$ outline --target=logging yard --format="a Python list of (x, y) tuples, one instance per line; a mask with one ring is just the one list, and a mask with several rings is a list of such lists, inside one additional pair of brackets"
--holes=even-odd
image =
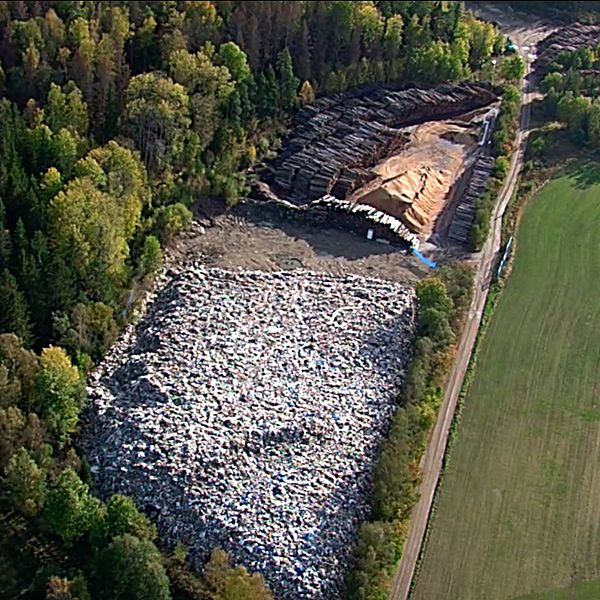
[[(443, 84), (434, 88), (410, 88), (398, 91), (377, 87), (322, 98), (300, 110), (278, 156), (259, 170), (260, 182), (254, 186), (253, 197), (261, 201), (272, 201), (286, 208), (301, 219), (356, 233), (363, 237), (407, 247), (423, 248), (437, 255), (449, 247), (464, 250), (469, 246), (469, 230), (474, 218), (473, 200), (480, 194), (491, 171), (490, 140), (498, 110), (499, 89), (484, 83)], [(468, 184), (470, 192), (462, 194)]]
[(600, 490), (597, 467), (600, 450), (600, 355), (598, 351), (600, 274), (600, 218), (596, 207), (600, 191), (600, 165), (584, 163), (550, 180), (525, 208), (516, 239), (517, 249), (513, 270), (496, 307), (478, 357), (475, 377), (466, 395), (458, 429), (450, 449), (431, 520), (430, 529), (411, 597), (415, 600), (441, 598), (466, 600), (518, 598), (522, 600), (550, 600), (598, 598), (600, 591)]

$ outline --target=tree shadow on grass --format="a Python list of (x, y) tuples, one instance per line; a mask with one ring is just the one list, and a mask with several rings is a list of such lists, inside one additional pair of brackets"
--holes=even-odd
[(590, 159), (586, 159), (582, 161), (572, 161), (566, 169), (566, 174), (570, 176), (575, 182), (575, 187), (578, 189), (586, 189), (594, 185), (600, 185), (600, 161), (595, 161)]

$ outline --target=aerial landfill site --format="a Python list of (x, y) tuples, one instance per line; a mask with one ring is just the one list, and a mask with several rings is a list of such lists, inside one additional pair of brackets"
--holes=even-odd
[(387, 281), (351, 276), (335, 277), (304, 271), (267, 273), (251, 272), (234, 273), (192, 264), (180, 273), (155, 297), (143, 319), (114, 347), (89, 381), (90, 423), (82, 441), (101, 492), (122, 491), (132, 495), (142, 508), (156, 514), (162, 537), (172, 544), (182, 540), (199, 562), (217, 545), (226, 548), (235, 560), (263, 573), (278, 598), (338, 598), (357, 526), (366, 516), (373, 462), (392, 413), (410, 355), (414, 323), (414, 293), (410, 288)]
[[(490, 159), (487, 145), (497, 107), (497, 89), (485, 84), (467, 83), (396, 91), (377, 87), (321, 99), (301, 110), (279, 156), (263, 166), (241, 214), (261, 213), (253, 225), (233, 213), (193, 227), (193, 236), (211, 241), (188, 244), (192, 251), (173, 254), (136, 322), (130, 326), (89, 378), (89, 405), (79, 442), (90, 463), (96, 487), (105, 496), (117, 491), (130, 494), (155, 521), (165, 544), (184, 543), (198, 567), (218, 545), (228, 551), (234, 561), (263, 574), (278, 599), (339, 600), (358, 527), (368, 514), (374, 464), (389, 426), (411, 355), (416, 315), (415, 291), (401, 281), (415, 281), (414, 259), (393, 244), (416, 248), (433, 233), (440, 219), (461, 221), (453, 229), (457, 241), (468, 226), (470, 209), (489, 174)], [(278, 250), (264, 245), (270, 239), (283, 240), (280, 252), (302, 248), (302, 260), (284, 256), (289, 266), (275, 271), (263, 265)], [(318, 253), (315, 231), (330, 239), (338, 233), (346, 248)], [(269, 216), (282, 213), (302, 224), (291, 228)], [(243, 238), (261, 231), (264, 247), (247, 245)], [(221, 263), (210, 259), (209, 245), (221, 243)], [(411, 278), (402, 276), (403, 264)]]

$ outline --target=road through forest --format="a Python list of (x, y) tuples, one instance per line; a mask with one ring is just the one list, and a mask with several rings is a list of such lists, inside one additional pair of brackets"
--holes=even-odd
[[(530, 116), (533, 91), (530, 79), (531, 68), (528, 45), (538, 41), (540, 29), (517, 29), (509, 19), (502, 28), (516, 41), (525, 62), (526, 72), (521, 84), (522, 104), (519, 127), (516, 140), (516, 150), (513, 154), (506, 182), (501, 191), (493, 213), (490, 232), (483, 248), (480, 252), (471, 306), (459, 344), (455, 360), (447, 381), (442, 405), (426, 451), (421, 463), (422, 480), (420, 486), (420, 498), (413, 511), (401, 560), (394, 576), (390, 593), (390, 600), (405, 600), (409, 597), (411, 583), (424, 539), (430, 512), (440, 475), (449, 432), (457, 404), (458, 398), (480, 324), (496, 260), (501, 244), (502, 218), (508, 203), (513, 194), (523, 162), (529, 131)], [(481, 16), (496, 19), (503, 26), (502, 15), (494, 14)]]

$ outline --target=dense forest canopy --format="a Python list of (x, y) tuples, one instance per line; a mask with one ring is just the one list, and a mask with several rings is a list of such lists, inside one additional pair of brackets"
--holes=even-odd
[(85, 400), (84, 375), (112, 344), (146, 283), (161, 268), (163, 246), (190, 222), (193, 203), (212, 195), (233, 204), (244, 192), (244, 170), (267, 152), (296, 106), (325, 94), (364, 84), (432, 83), (470, 78), (489, 67), (491, 57), (504, 43), (493, 26), (474, 19), (459, 2), (433, 1), (148, 1), (38, 1), (0, 1), (0, 380), (0, 596), (8, 598), (239, 598), (269, 598), (261, 578), (230, 567), (227, 557), (217, 551), (201, 576), (189, 571), (183, 549), (162, 556), (155, 547), (155, 530), (128, 499), (116, 495), (105, 503), (91, 495), (89, 472), (70, 444)]
[[(549, 66), (549, 71), (541, 82), (541, 89), (545, 92), (544, 107), (546, 116), (565, 124), (568, 132), (575, 143), (588, 145), (595, 149), (600, 148), (600, 42), (596, 47), (561, 53)], [(542, 140), (537, 144), (543, 144)]]
[(538, 0), (510, 0), (507, 2), (502, 2), (498, 4), (510, 4), (514, 9), (524, 11), (535, 13), (547, 17), (561, 19), (564, 21), (583, 20), (581, 21), (597, 22), (600, 18), (600, 2), (596, 0), (571, 0), (567, 1), (561, 0), (547, 1), (541, 2)]

